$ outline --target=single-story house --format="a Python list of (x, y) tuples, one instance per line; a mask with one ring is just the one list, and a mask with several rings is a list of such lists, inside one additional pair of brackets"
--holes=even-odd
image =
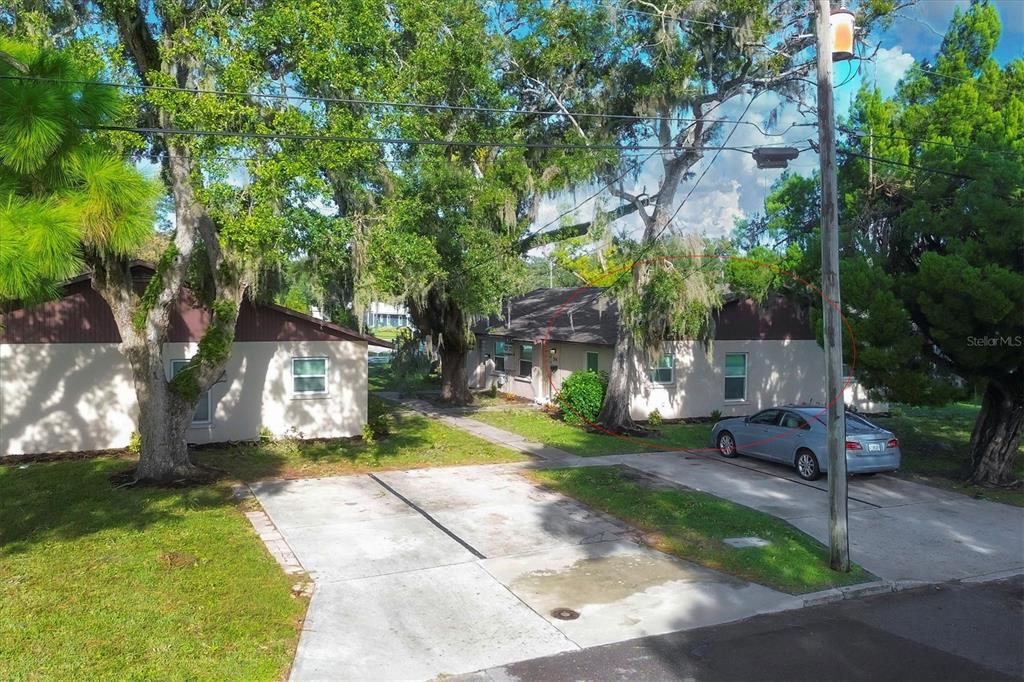
[[(724, 416), (742, 416), (775, 404), (825, 404), (825, 357), (809, 324), (808, 312), (780, 295), (771, 295), (762, 303), (733, 296), (714, 316), (714, 335), (709, 346), (692, 338), (667, 342), (658, 357), (636, 357), (632, 377), (631, 415), (636, 419), (645, 419), (656, 409), (664, 419), (705, 417), (717, 410)], [(575, 370), (611, 370), (618, 323), (618, 307), (603, 288), (554, 288), (536, 290), (508, 301), (502, 315), (476, 321), (472, 327), (477, 341), (469, 359), (470, 384), (481, 389), (497, 385), (501, 390), (542, 404), (553, 400), (564, 380)], [(847, 405), (861, 412), (885, 411), (886, 405), (871, 400), (864, 389), (851, 378), (844, 396)]]
[[(131, 369), (119, 348), (121, 338), (108, 305), (91, 287), (88, 275), (64, 283), (62, 297), (30, 307), (16, 307), (0, 315), (0, 456), (114, 449), (126, 447), (136, 426), (138, 409)], [(222, 377), (201, 397), (186, 437), (191, 444), (256, 439), (264, 428), (277, 435), (310, 438), (359, 436), (367, 419), (367, 344), (390, 347), (385, 341), (275, 305), (245, 301), (240, 308), (231, 356)], [(185, 290), (172, 311), (168, 339), (162, 350), (167, 377), (172, 377), (197, 350), (197, 344), (209, 322), (209, 313)], [(136, 261), (131, 270), (137, 285), (142, 288), (154, 272), (150, 265)]]

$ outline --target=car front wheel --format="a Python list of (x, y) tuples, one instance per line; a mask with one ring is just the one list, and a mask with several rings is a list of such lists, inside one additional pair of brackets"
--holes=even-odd
[(735, 440), (732, 434), (728, 431), (724, 431), (718, 436), (717, 443), (720, 454), (724, 457), (731, 458), (738, 456)]
[(815, 455), (809, 450), (804, 449), (799, 451), (796, 458), (795, 464), (798, 475), (803, 479), (809, 481), (813, 481), (819, 478), (821, 473), (818, 461)]

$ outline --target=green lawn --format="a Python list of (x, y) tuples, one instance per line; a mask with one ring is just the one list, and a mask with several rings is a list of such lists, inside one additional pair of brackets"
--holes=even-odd
[(435, 375), (418, 374), (403, 381), (396, 377), (390, 365), (371, 365), (368, 369), (368, 386), (370, 391), (396, 391), (405, 392), (428, 391), (436, 391), (440, 389), (440, 378)]
[(582, 456), (593, 456), (650, 451), (709, 448), (711, 423), (691, 424), (666, 424), (657, 428), (661, 433), (656, 437), (632, 438), (618, 437), (595, 432), (588, 432), (585, 428), (571, 426), (543, 412), (523, 410), (502, 411), (474, 413), (472, 418), (518, 434), (535, 441)]
[(527, 456), (483, 440), (434, 420), (407, 413), (392, 414), (394, 422), (392, 435), (371, 444), (358, 440), (339, 440), (320, 442), (282, 441), (258, 445), (246, 444), (198, 451), (194, 456), (195, 461), (225, 470), (231, 475), (245, 481), (267, 478), (292, 478), (348, 474), (379, 470), (524, 461)]
[[(633, 479), (620, 467), (589, 467), (583, 468), (541, 470), (527, 473), (534, 480), (620, 519), (645, 532), (649, 543), (658, 549), (682, 558), (793, 594), (798, 594), (871, 580), (873, 576), (859, 567), (848, 573), (835, 572), (828, 567), (827, 550), (822, 544), (789, 524), (772, 516), (701, 492), (674, 488), (653, 488)], [(723, 538), (755, 536), (769, 540), (772, 544), (766, 547), (737, 549), (725, 544)]]
[[(944, 407), (918, 407), (896, 406), (893, 412), (900, 415), (886, 418), (876, 417), (872, 421), (896, 434), (900, 440), (903, 457), (901, 474), (911, 479), (953, 489), (977, 497), (1024, 507), (1024, 490), (994, 490), (966, 485), (960, 482), (964, 472), (967, 449), (979, 406), (968, 403), (955, 403)], [(1015, 476), (1024, 480), (1024, 456), (1018, 455)], [(1024, 455), (1024, 443), (1020, 451)]]
[(184, 490), (113, 489), (107, 477), (131, 466), (130, 460), (108, 458), (0, 467), (0, 679), (201, 679), (276, 680), (286, 677), (307, 603), (290, 595), (292, 583), (266, 551), (224, 484)]

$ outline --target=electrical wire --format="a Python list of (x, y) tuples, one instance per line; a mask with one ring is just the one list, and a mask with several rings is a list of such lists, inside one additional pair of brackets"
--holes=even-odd
[[(147, 91), (168, 92), (239, 98), (268, 99), (387, 108), (401, 108), (424, 109), (437, 112), (448, 111), (547, 117), (592, 118), (641, 122), (652, 122), (695, 123), (700, 119), (677, 116), (651, 116), (558, 110), (530, 110), (462, 105), (438, 104), (314, 96), (282, 93), (251, 92), (123, 83), (108, 81), (94, 81), (8, 74), (0, 74), (0, 80), (29, 81), (81, 86), (95, 86)], [(806, 127), (814, 124), (792, 123), (784, 130), (777, 132), (765, 131), (759, 124), (743, 120), (743, 124), (752, 126), (765, 136), (782, 136), (794, 127)], [(716, 119), (705, 123), (737, 123), (729, 119)]]
[(861, 138), (868, 138), (889, 139), (913, 142), (921, 144), (929, 144), (964, 150), (971, 150), (1003, 155), (1024, 155), (1024, 151), (1018, 151), (1010, 149), (1002, 150), (974, 145), (959, 144), (955, 143), (889, 134), (867, 132), (857, 129), (844, 126), (837, 126), (837, 129), (844, 133)]
[[(304, 141), (378, 144), (401, 144), (435, 146), (547, 149), (609, 151), (652, 150), (659, 151), (664, 147), (656, 145), (599, 143), (593, 144), (510, 142), (471, 140), (449, 140), (429, 138), (415, 138), (325, 135), (281, 132), (263, 133), (234, 131), (144, 127), (115, 125), (83, 126), (83, 129), (122, 132), (132, 132), (142, 134), (193, 136), (200, 137), (231, 137), (243, 139)], [(726, 149), (748, 153), (759, 145), (747, 145), (742, 147), (719, 147), (713, 146), (698, 148), (702, 151), (722, 151)]]
[[(536, 235), (541, 234), (549, 227), (561, 221), (561, 219), (573, 213), (579, 209), (584, 205), (599, 196), (614, 185), (622, 180), (633, 171), (633, 168), (628, 168), (610, 181), (607, 182), (592, 194), (578, 203), (573, 207), (563, 212), (536, 230), (529, 233), (523, 238), (530, 238)], [(656, 149), (649, 154), (637, 164), (641, 167), (659, 152), (668, 150), (675, 142), (670, 142)], [(710, 114), (725, 102), (717, 102), (707, 113)], [(694, 123), (678, 133), (681, 134), (692, 127), (697, 123)]]
[(669, 19), (674, 22), (701, 25), (716, 28), (735, 30), (741, 30), (739, 26), (731, 25), (718, 22), (711, 22), (680, 17), (672, 17), (665, 13), (659, 13), (648, 11), (638, 10), (606, 3), (600, 3), (605, 7), (614, 11), (636, 15), (653, 17), (663, 19)]

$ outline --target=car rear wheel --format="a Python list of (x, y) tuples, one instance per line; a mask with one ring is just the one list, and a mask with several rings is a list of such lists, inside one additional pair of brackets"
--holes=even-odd
[(737, 456), (737, 452), (735, 440), (731, 433), (727, 431), (724, 431), (718, 435), (717, 444), (720, 453), (723, 457), (732, 458)]
[(802, 479), (810, 481), (818, 479), (821, 473), (818, 461), (815, 455), (810, 450), (802, 449), (797, 454), (795, 461), (795, 465), (797, 473)]

